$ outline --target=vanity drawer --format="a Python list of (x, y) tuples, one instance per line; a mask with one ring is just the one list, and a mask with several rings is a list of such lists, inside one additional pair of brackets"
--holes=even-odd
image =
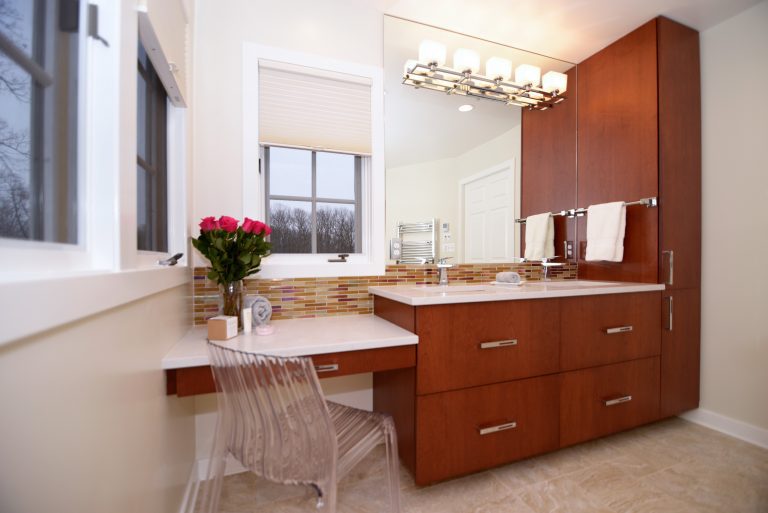
[(422, 485), (495, 466), (536, 454), (553, 450), (558, 447), (558, 405), (559, 401), (558, 376), (553, 375), (417, 397), (417, 446), (416, 483)]
[(494, 383), (557, 372), (559, 359), (559, 308), (557, 299), (544, 299), (426, 306), (416, 309), (416, 331), (419, 337), (417, 349), (417, 394), (432, 393)]
[(560, 392), (560, 441), (562, 447), (627, 429), (656, 420), (659, 414), (660, 370), (660, 357), (654, 357), (622, 363), (563, 373), (561, 377)]
[(561, 348), (560, 361), (562, 370), (571, 370), (659, 355), (661, 350), (661, 295), (658, 291), (649, 293), (619, 294), (563, 298), (561, 305)]

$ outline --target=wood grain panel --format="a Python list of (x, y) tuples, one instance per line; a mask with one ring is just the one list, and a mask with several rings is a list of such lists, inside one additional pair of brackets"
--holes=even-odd
[[(566, 446), (613, 433), (653, 421), (659, 418), (659, 402), (660, 362), (659, 356), (628, 362), (568, 372), (561, 374), (560, 417), (560, 446)], [(606, 407), (605, 401), (631, 395), (631, 401)]]
[(383, 297), (374, 295), (374, 314), (410, 332), (415, 333), (415, 308), (411, 306)]
[[(661, 215), (661, 237), (660, 250), (674, 250), (674, 278), (671, 289), (695, 288), (700, 286), (701, 272), (701, 115), (699, 49), (699, 34), (694, 30), (662, 17), (658, 19), (659, 135), (659, 152)], [(660, 258), (659, 278), (664, 281), (668, 272), (667, 259)]]
[[(661, 292), (649, 292), (648, 293), (620, 294), (566, 298), (561, 299), (561, 370), (571, 370), (658, 355), (661, 351), (661, 336), (660, 332), (661, 320)], [(633, 331), (608, 334), (607, 329), (630, 325)]]
[(388, 413), (393, 417), (396, 427), (400, 461), (409, 469), (411, 473), (415, 474), (416, 459), (415, 452), (416, 448), (415, 433), (416, 418), (415, 403), (415, 368), (404, 369), (375, 373), (373, 377), (373, 405), (374, 411)]
[[(415, 479), (419, 486), (494, 466), (555, 449), (558, 445), (558, 376), (547, 376), (417, 397), (417, 414), (419, 421), (417, 432), (417, 463)], [(478, 429), (514, 421), (517, 425), (512, 429), (481, 435)]]
[[(662, 332), (661, 371), (661, 416), (666, 417), (675, 415), (699, 407), (700, 373), (700, 289), (688, 289), (665, 292), (662, 304), (664, 320), (664, 328)], [(672, 306), (673, 316), (671, 330), (669, 330), (669, 305), (670, 297), (673, 302)]]
[[(417, 394), (424, 394), (492, 383), (550, 373), (558, 371), (559, 351), (559, 307), (557, 299), (542, 299), (425, 306), (417, 308), (417, 333), (419, 337), (418, 351)], [(481, 343), (513, 339), (517, 341), (516, 345), (485, 349), (481, 348)]]
[[(632, 201), (658, 195), (658, 112), (656, 46), (656, 21), (652, 20), (578, 65), (578, 206), (584, 207), (594, 204), (616, 201)], [(624, 258), (623, 263), (596, 263), (583, 260), (587, 220), (581, 219), (577, 227), (577, 237), (579, 241), (579, 273), (582, 278), (648, 282), (658, 282), (658, 211), (642, 207), (629, 208), (627, 219)]]
[[(367, 372), (375, 372), (396, 369), (414, 367), (416, 363), (416, 345), (392, 347), (324, 354), (312, 356), (314, 365), (321, 365), (338, 364), (339, 370), (330, 372), (319, 372), (317, 376), (321, 379)], [(196, 367), (167, 370), (167, 395), (175, 394), (181, 397), (216, 392), (210, 365)], [(175, 382), (175, 387), (171, 386), (171, 382)]]
[[(521, 122), (521, 217), (546, 212), (556, 212), (577, 207), (576, 188), (576, 120), (578, 85), (577, 76), (577, 67), (567, 70), (568, 82), (567, 100), (553, 108), (545, 111), (523, 110)], [(555, 251), (557, 255), (563, 255), (563, 240), (575, 241), (575, 228), (574, 221), (563, 217), (555, 217)], [(525, 225), (522, 225), (522, 249), (524, 254)]]

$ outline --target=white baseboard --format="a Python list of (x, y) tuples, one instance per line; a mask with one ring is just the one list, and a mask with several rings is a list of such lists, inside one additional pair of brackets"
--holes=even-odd
[(704, 426), (753, 444), (768, 449), (768, 429), (763, 428), (704, 409), (700, 408), (680, 415), (681, 418)]

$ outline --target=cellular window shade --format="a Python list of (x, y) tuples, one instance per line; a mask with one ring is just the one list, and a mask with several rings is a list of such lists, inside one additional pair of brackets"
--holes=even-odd
[(368, 78), (269, 61), (259, 61), (259, 142), (263, 145), (302, 147), (366, 155), (371, 154), (371, 82)]

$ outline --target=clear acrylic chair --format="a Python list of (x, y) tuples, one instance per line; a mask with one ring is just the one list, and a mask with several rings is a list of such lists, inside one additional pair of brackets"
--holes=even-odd
[(399, 513), (399, 474), (395, 426), (390, 416), (348, 407), (325, 400), (311, 359), (303, 357), (276, 357), (243, 352), (209, 341), (208, 350), (218, 393), (218, 420), (207, 479), (203, 489), (202, 512), (211, 513), (217, 512), (227, 454), (231, 454), (245, 467), (257, 475), (276, 483), (311, 486), (318, 495), (317, 508), (322, 511), (332, 513), (336, 512), (337, 482), (380, 442), (385, 444), (391, 513)]

